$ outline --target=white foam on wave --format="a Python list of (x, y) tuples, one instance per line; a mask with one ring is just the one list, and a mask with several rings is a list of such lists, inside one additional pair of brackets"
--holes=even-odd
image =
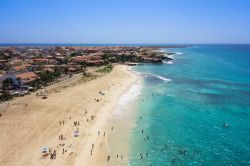
[(164, 82), (168, 82), (172, 80), (159, 75), (155, 75), (156, 77), (164, 81)]
[(148, 75), (152, 75), (150, 76), (156, 77), (161, 80), (163, 80), (163, 82), (167, 82), (172, 81), (172, 80), (159, 75), (155, 75), (150, 73), (145, 73)]
[(166, 64), (173, 64), (175, 62), (171, 61), (164, 61), (163, 59), (163, 63)]
[(174, 56), (173, 55), (169, 55), (168, 57), (174, 59)]
[(142, 85), (139, 81), (137, 82), (130, 87), (130, 89), (119, 98), (119, 105), (122, 106), (123, 106), (132, 101), (138, 96), (141, 94), (142, 86)]
[(181, 55), (184, 54), (180, 52), (176, 52), (175, 55)]

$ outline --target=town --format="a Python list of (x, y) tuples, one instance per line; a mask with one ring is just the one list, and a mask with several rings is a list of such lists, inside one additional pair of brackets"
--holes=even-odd
[(163, 53), (160, 48), (156, 47), (63, 47), (49, 46), (47, 47), (4, 47), (0, 48), (0, 102), (11, 100), (15, 96), (22, 96), (31, 92), (47, 86), (52, 82), (58, 82), (66, 78), (70, 78), (74, 74), (82, 73), (83, 75), (87, 75), (87, 67), (103, 67), (103, 69), (96, 70), (102, 72), (112, 70), (112, 65), (121, 64), (133, 65), (139, 63), (155, 63), (160, 64), (164, 61), (173, 60), (167, 56), (173, 53)]

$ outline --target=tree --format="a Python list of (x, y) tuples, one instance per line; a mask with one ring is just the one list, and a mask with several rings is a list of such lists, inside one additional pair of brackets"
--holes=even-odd
[(18, 77), (16, 79), (18, 83), (19, 88), (20, 87), (22, 82), (21, 83), (21, 79), (22, 78)]
[(74, 57), (78, 55), (77, 54), (76, 52), (72, 52), (70, 55), (70, 57)]
[(10, 93), (9, 91), (4, 91), (3, 91), (1, 96), (0, 94), (0, 101), (7, 101), (13, 98), (13, 97)]
[(12, 99), (13, 97), (8, 90), (10, 89), (10, 86), (14, 84), (14, 81), (10, 78), (5, 78), (7, 79), (3, 80), (2, 89), (3, 87), (2, 95), (0, 96), (0, 100), (2, 101), (6, 101)]
[(81, 70), (84, 74), (86, 72), (86, 68), (87, 66), (85, 62), (80, 62)]
[(87, 66), (85, 64), (83, 70), (83, 75), (86, 75), (87, 73)]
[(61, 75), (61, 71), (60, 68), (56, 67), (54, 73), (52, 74), (56, 77), (59, 77)]
[(3, 80), (2, 84), (3, 82), (2, 88), (3, 86), (3, 90), (6, 90), (10, 88), (10, 86), (14, 84), (13, 80), (11, 78), (7, 78), (4, 80)]

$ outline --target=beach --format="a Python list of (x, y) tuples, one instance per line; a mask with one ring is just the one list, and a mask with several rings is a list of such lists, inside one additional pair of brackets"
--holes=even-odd
[[(71, 80), (52, 85), (46, 89), (39, 90), (38, 93), (47, 91), (46, 95), (46, 99), (36, 95), (37, 92), (31, 94), (0, 105), (0, 111), (2, 115), (0, 118), (0, 147), (0, 163), (4, 165), (98, 165), (105, 165), (110, 155), (109, 147), (107, 139), (112, 132), (116, 129), (109, 120), (117, 106), (120, 97), (137, 79), (136, 75), (130, 71), (128, 66), (120, 65), (116, 65), (112, 72), (99, 77), (90, 81), (83, 82), (80, 75), (76, 76)], [(56, 153), (53, 159), (41, 152), (48, 150)]]

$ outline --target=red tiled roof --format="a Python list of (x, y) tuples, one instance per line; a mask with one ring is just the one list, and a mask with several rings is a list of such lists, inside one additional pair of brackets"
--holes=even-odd
[(32, 65), (29, 64), (22, 64), (24, 65), (15, 66), (14, 69), (17, 70), (22, 70), (26, 69)]
[(38, 77), (35, 73), (31, 72), (24, 72), (26, 73), (17, 74), (16, 76), (17, 78), (21, 78), (21, 80), (25, 83), (31, 82), (37, 79)]
[(37, 58), (32, 60), (35, 62), (48, 62), (49, 60), (50, 59), (42, 58)]

